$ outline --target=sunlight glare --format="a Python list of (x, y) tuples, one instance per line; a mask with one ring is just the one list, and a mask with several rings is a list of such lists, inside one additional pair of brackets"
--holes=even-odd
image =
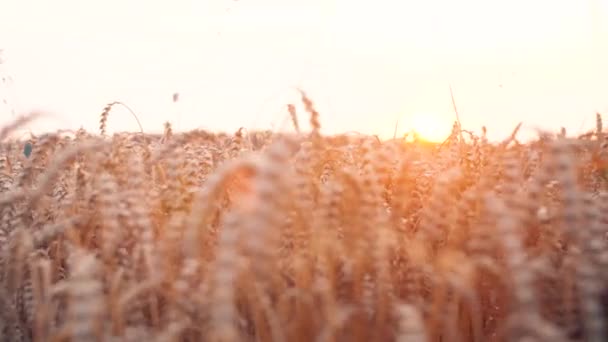
[(452, 127), (452, 123), (450, 118), (431, 112), (420, 112), (407, 117), (403, 126), (407, 131), (413, 131), (417, 133), (420, 138), (432, 142), (440, 142), (446, 139), (450, 134)]

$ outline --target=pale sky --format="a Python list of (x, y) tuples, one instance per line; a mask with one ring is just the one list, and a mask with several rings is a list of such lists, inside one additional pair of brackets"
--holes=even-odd
[[(454, 118), (448, 89), (451, 82), (464, 128), (475, 130), (486, 124), (491, 137), (502, 138), (521, 120), (529, 131), (535, 127), (558, 130), (561, 125), (574, 133), (594, 127), (594, 112), (608, 113), (608, 0), (372, 0), (208, 0), (136, 1), (2, 0), (0, 15), (0, 47), (3, 51), (0, 73), (7, 81), (0, 84), (0, 112), (3, 122), (11, 118), (11, 110), (21, 113), (36, 109), (51, 115), (30, 128), (36, 131), (63, 128), (97, 130), (99, 115), (106, 102), (125, 101), (138, 115), (146, 132), (160, 132), (165, 121), (173, 122), (175, 129), (203, 128), (213, 130), (234, 131), (240, 127), (290, 129), (285, 105), (298, 99), (294, 87), (302, 87), (316, 103), (325, 133), (355, 131), (391, 137), (396, 120), (400, 119), (400, 132), (405, 130), (413, 118), (426, 114), (442, 117), (445, 124), (436, 130), (449, 129)], [(137, 130), (136, 122), (122, 109), (110, 114), (109, 131)], [(174, 92), (181, 93), (178, 105), (171, 101)], [(308, 122), (308, 117), (301, 111), (300, 120)]]

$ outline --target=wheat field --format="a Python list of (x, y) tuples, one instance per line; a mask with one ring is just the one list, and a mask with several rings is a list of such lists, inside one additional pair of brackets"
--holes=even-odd
[[(519, 127), (503, 142), (489, 143), (484, 131), (478, 136), (454, 123), (452, 134), (441, 144), (401, 138), (383, 141), (371, 135), (322, 135), (319, 113), (310, 99), (302, 92), (303, 113), (296, 113), (296, 106), (288, 105), (295, 134), (240, 130), (230, 135), (197, 130), (176, 134), (167, 122), (164, 134), (118, 133), (108, 136), (106, 129), (111, 104), (102, 111), (99, 132), (59, 132), (30, 137), (32, 155), (24, 156), (22, 142), (9, 136), (35, 117), (26, 115), (1, 128), (0, 220), (0, 341), (271, 341), (275, 342), (394, 341), (456, 341), (603, 341), (607, 339), (604, 309), (608, 303), (608, 164), (607, 145), (599, 113), (595, 130), (574, 138), (565, 132), (539, 132), (537, 139), (522, 144), (517, 137)], [(308, 118), (311, 129), (303, 132), (300, 127), (301, 118)]]

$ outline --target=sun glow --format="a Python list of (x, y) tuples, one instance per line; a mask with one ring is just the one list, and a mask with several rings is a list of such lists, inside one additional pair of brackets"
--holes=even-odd
[(437, 113), (427, 112), (422, 113), (416, 113), (405, 118), (406, 119), (403, 128), (409, 131), (413, 131), (422, 139), (433, 142), (439, 142), (445, 140), (450, 134), (452, 127), (452, 123), (450, 119)]

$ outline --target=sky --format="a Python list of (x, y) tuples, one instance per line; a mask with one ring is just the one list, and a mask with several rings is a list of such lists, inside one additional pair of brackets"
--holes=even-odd
[[(447, 135), (455, 117), (449, 91), (451, 85), (463, 127), (477, 132), (484, 124), (493, 140), (507, 136), (519, 121), (524, 123), (523, 134), (533, 134), (535, 128), (558, 130), (562, 125), (574, 134), (593, 128), (595, 112), (608, 113), (608, 0), (372, 0), (195, 0), (149, 1), (121, 0), (89, 1), (3, 0), (0, 15), (0, 76), (0, 117), (4, 124), (14, 116), (36, 110), (45, 113), (45, 117), (27, 128), (36, 131), (62, 129), (98, 130), (99, 114), (107, 102), (123, 101), (137, 114), (146, 132), (160, 132), (165, 121), (171, 122), (175, 130), (201, 129), (235, 131), (239, 128), (291, 130), (286, 104), (297, 103), (302, 125), (308, 129), (308, 118), (301, 106), (296, 88), (305, 89), (320, 113), (323, 133), (356, 131), (391, 138), (396, 125), (399, 135), (415, 127), (437, 137)], [(108, 131), (139, 130), (136, 122), (125, 110), (118, 108), (109, 115)], [(173, 103), (172, 94), (179, 93), (179, 102)]]

